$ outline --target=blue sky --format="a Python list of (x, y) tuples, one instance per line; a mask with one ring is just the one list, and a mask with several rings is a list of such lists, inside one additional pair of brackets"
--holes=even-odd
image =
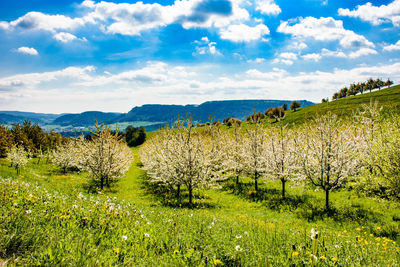
[(0, 1), (0, 110), (19, 110), (50, 113), (77, 112), (92, 110), (127, 112), (134, 106), (153, 103), (168, 104), (197, 104), (210, 100), (239, 99), (305, 99), (318, 102), (349, 83), (362, 81), (370, 77), (400, 81), (400, 0), (383, 1), (313, 0), (201, 0), (129, 1), (66, 1), (40, 0), (34, 1)]

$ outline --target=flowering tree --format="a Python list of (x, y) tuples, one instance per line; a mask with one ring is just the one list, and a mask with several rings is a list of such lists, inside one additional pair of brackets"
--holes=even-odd
[(238, 185), (240, 181), (239, 180), (240, 174), (244, 172), (245, 169), (244, 156), (245, 153), (243, 144), (244, 140), (244, 136), (238, 123), (233, 123), (233, 134), (227, 134), (224, 140), (224, 147), (225, 159), (223, 162), (224, 167), (223, 168), (228, 174), (235, 175), (236, 179), (236, 184)]
[(325, 203), (326, 210), (329, 210), (329, 192), (341, 186), (344, 179), (357, 171), (358, 161), (357, 157), (354, 157), (353, 151), (357, 148), (358, 138), (348, 125), (343, 124), (341, 125), (339, 120), (336, 115), (329, 112), (324, 116), (317, 116), (313, 123), (306, 125), (302, 138), (304, 142), (299, 153), (301, 162), (301, 176), (313, 185), (324, 190), (326, 198)]
[(290, 130), (283, 126), (282, 121), (279, 121), (279, 126), (275, 127), (268, 131), (265, 144), (266, 146), (266, 155), (265, 159), (267, 176), (268, 176), (275, 180), (280, 180), (282, 184), (282, 198), (285, 198), (285, 185), (289, 180), (294, 179), (294, 172), (296, 171), (298, 154), (298, 142), (294, 133), (294, 130)]
[(264, 174), (265, 170), (265, 149), (264, 145), (265, 139), (265, 131), (262, 125), (262, 121), (258, 119), (253, 116), (252, 123), (247, 126), (243, 144), (244, 152), (243, 156), (244, 170), (246, 173), (252, 175), (254, 179), (255, 185), (255, 191), (258, 191), (258, 179)]
[(82, 169), (81, 162), (84, 151), (81, 150), (80, 146), (82, 143), (79, 138), (75, 140), (71, 140), (64, 144), (59, 146), (54, 150), (52, 152), (51, 158), (52, 162), (62, 168), (63, 173), (66, 173), (67, 169)]
[(109, 186), (111, 182), (112, 182), (119, 178), (127, 172), (133, 160), (133, 156), (131, 151), (125, 142), (118, 136), (118, 132), (114, 134), (109, 131), (111, 130), (103, 125), (99, 126), (96, 121), (94, 135), (91, 141), (86, 141), (82, 138), (80, 138), (80, 144), (78, 147), (82, 156), (80, 164), (80, 168), (89, 172), (94, 180), (100, 184), (102, 190), (105, 185)]
[(193, 204), (193, 189), (209, 187), (218, 179), (217, 170), (221, 160), (220, 156), (218, 155), (219, 145), (216, 140), (218, 133), (214, 132), (217, 126), (206, 129), (206, 132), (195, 130), (191, 117), (187, 117), (184, 121), (178, 119), (173, 128), (166, 128), (159, 134), (150, 139), (142, 148), (140, 153), (142, 162), (144, 166), (151, 178), (151, 181), (167, 185), (177, 186), (179, 189), (182, 184), (187, 188), (189, 195), (189, 203)]
[(12, 167), (13, 166), (14, 166), (18, 175), (20, 172), (20, 168), (21, 168), (27, 164), (29, 160), (28, 152), (26, 152), (23, 146), (21, 146), (13, 145), (10, 150), (7, 156), (7, 158), (10, 162)]

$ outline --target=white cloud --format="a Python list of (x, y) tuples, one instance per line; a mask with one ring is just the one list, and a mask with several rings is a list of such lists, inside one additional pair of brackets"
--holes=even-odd
[(56, 34), (52, 37), (58, 41), (65, 43), (70, 42), (77, 39), (78, 38), (74, 35), (69, 33), (63, 32), (61, 32)]
[(75, 29), (82, 26), (91, 21), (89, 17), (81, 18), (72, 18), (67, 16), (61, 15), (49, 15), (39, 12), (29, 12), (23, 16), (13, 21), (9, 22), (4, 21), (0, 22), (2, 28), (9, 29), (13, 28), (17, 28), (25, 30), (43, 30), (53, 32), (57, 30), (70, 30)]
[(260, 0), (256, 2), (256, 10), (261, 12), (262, 14), (271, 15), (277, 15), (281, 13), (281, 8), (273, 1), (275, 0)]
[(16, 51), (23, 54), (32, 55), (38, 55), (38, 51), (36, 49), (28, 47), (21, 47), (16, 50)]
[(295, 53), (287, 52), (283, 52), (285, 53), (281, 53), (280, 56), (281, 58), (293, 60), (297, 60), (297, 55)]
[(244, 24), (238, 24), (234, 25), (230, 25), (227, 29), (221, 30), (220, 35), (221, 39), (229, 40), (235, 42), (248, 42), (257, 40), (261, 39), (264, 35), (269, 35), (270, 32), (268, 27), (264, 24), (260, 24), (254, 27), (249, 26)]
[(374, 54), (378, 54), (376, 50), (369, 48), (362, 48), (354, 52), (351, 52), (349, 55), (349, 57), (353, 59), (356, 58), (363, 56)]
[(352, 31), (344, 29), (342, 21), (336, 20), (331, 17), (324, 18), (324, 17), (319, 18), (309, 17), (297, 19), (296, 24), (293, 24), (286, 21), (281, 23), (277, 30), (279, 32), (290, 34), (296, 37), (303, 38), (311, 38), (320, 41), (339, 41), (340, 45), (345, 48), (356, 47), (374, 47), (374, 44), (366, 39), (364, 36), (359, 35)]
[(323, 48), (321, 52), (322, 56), (327, 57), (331, 57), (346, 58), (347, 56), (344, 52), (340, 51), (333, 51)]
[(196, 51), (195, 55), (196, 54), (204, 55), (205, 54), (218, 55), (222, 55), (217, 49), (216, 47), (217, 43), (215, 42), (211, 42), (207, 36), (203, 37), (202, 36), (201, 40), (193, 42), (196, 44), (197, 44)]
[(253, 60), (250, 59), (246, 61), (249, 63), (261, 63), (265, 62), (265, 58), (257, 58)]
[(273, 60), (272, 63), (276, 63), (274, 64), (281, 63), (289, 66), (294, 64), (295, 63), (291, 60), (285, 59), (277, 58)]
[(387, 5), (374, 6), (369, 2), (363, 5), (358, 5), (355, 10), (350, 11), (349, 9), (345, 9), (341, 8), (338, 11), (339, 15), (344, 16), (359, 18), (364, 21), (370, 22), (374, 25), (379, 25), (383, 23), (391, 23), (396, 26), (400, 26), (400, 0), (394, 0), (393, 2)]
[(323, 57), (320, 54), (316, 53), (310, 53), (312, 54), (308, 54), (301, 56), (306, 60), (312, 60), (316, 62), (317, 62)]
[(388, 45), (383, 48), (384, 51), (395, 51), (400, 50), (400, 40), (395, 44)]

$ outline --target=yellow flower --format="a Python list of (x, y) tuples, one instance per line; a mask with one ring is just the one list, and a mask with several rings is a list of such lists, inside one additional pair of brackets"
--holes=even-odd
[(214, 261), (215, 266), (216, 265), (222, 265), (222, 262), (220, 260), (216, 259)]
[(359, 227), (355, 229), (358, 231), (362, 231), (361, 230)]
[(320, 259), (322, 260), (326, 260), (326, 257), (325, 256), (321, 256)]
[(336, 262), (338, 259), (335, 257), (334, 256), (331, 260)]
[(181, 252), (178, 250), (174, 250), (173, 254), (175, 255), (179, 253)]
[(85, 220), (88, 220), (88, 217), (84, 217), (81, 219)]
[(347, 230), (342, 231), (345, 233), (347, 233)]
[(119, 254), (119, 250), (120, 252), (119, 248), (114, 248), (113, 251), (114, 252), (117, 254)]
[(292, 253), (292, 257), (296, 257), (300, 254), (296, 251), (295, 251)]
[(380, 230), (382, 228), (378, 226), (377, 228), (376, 226), (376, 230)]

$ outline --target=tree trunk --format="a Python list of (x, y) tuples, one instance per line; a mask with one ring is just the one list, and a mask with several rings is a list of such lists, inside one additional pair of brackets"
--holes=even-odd
[(236, 185), (239, 185), (240, 183), (239, 179), (239, 175), (237, 175), (236, 178)]
[(102, 176), (100, 179), (101, 189), (103, 189), (104, 185), (104, 179)]
[(176, 198), (179, 198), (180, 196), (180, 185), (177, 185)]
[(325, 191), (326, 196), (325, 203), (325, 209), (328, 211), (330, 209), (329, 202), (329, 191), (327, 188)]
[(258, 192), (258, 174), (256, 171), (255, 176), (255, 191)]
[(284, 200), (285, 196), (285, 183), (286, 183), (285, 179), (281, 179), (282, 185), (282, 197)]
[(189, 196), (189, 204), (192, 205), (193, 201), (193, 190), (191, 185), (188, 186)]

